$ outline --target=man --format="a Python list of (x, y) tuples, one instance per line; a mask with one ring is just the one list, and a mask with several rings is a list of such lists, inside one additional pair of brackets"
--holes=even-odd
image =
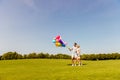
[(72, 48), (68, 48), (71, 52), (72, 50), (71, 60), (72, 58), (72, 66), (76, 66), (77, 54), (77, 43), (74, 43), (73, 47)]

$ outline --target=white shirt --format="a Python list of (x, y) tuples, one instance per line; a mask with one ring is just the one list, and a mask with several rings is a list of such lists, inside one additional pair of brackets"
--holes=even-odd
[(77, 50), (77, 47), (73, 46), (72, 50), (75, 54)]
[(80, 48), (77, 48), (76, 51), (77, 55), (80, 56)]

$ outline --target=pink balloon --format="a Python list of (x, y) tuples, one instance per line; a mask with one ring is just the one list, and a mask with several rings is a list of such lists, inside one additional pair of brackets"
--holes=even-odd
[(59, 39), (56, 39), (56, 42), (59, 42)]

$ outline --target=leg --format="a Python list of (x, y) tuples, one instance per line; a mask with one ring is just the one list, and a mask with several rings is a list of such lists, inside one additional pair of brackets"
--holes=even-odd
[(74, 59), (72, 57), (72, 66), (74, 66)]
[(78, 66), (80, 66), (81, 62), (80, 61), (80, 57), (77, 58)]
[(74, 64), (76, 67), (77, 62), (77, 58), (74, 58)]
[(72, 62), (72, 66), (74, 66), (74, 56), (72, 54), (71, 58)]

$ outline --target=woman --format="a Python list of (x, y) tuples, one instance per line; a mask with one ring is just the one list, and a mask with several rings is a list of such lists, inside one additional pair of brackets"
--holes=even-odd
[(77, 52), (77, 58), (78, 66), (82, 65), (81, 61), (80, 52), (80, 47), (81, 46), (77, 45), (76, 54)]

